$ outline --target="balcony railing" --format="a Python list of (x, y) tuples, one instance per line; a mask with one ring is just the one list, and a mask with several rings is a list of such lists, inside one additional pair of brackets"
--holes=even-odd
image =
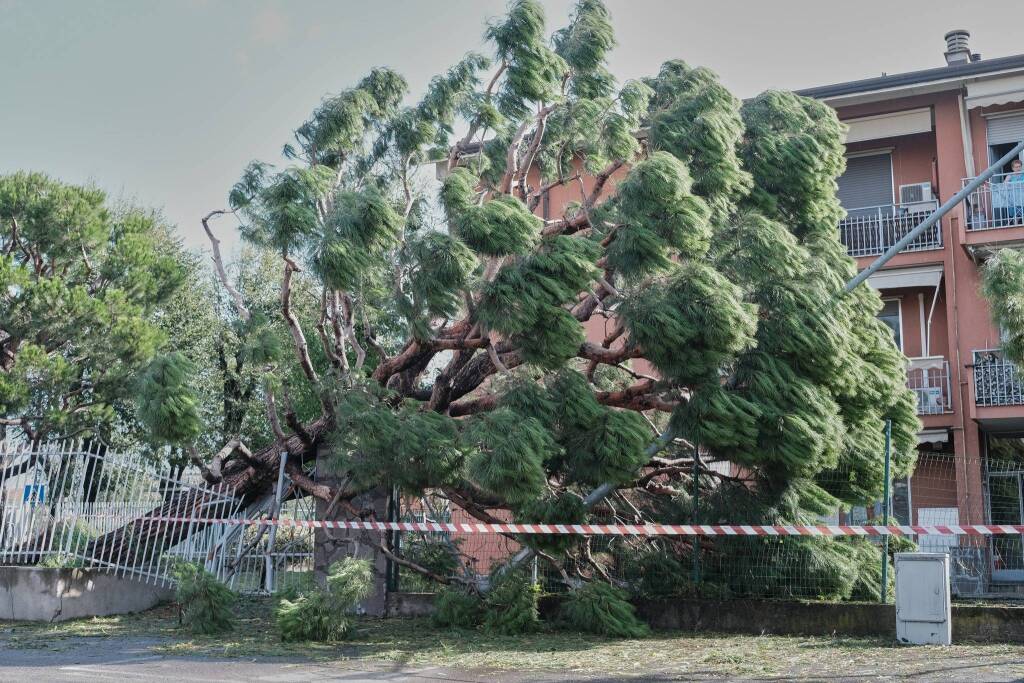
[(997, 406), (1024, 405), (1024, 383), (1015, 364), (1004, 357), (999, 349), (974, 350), (974, 369), (975, 401), (977, 406)]
[[(839, 222), (840, 238), (852, 257), (880, 255), (920, 224), (937, 206), (937, 202), (921, 202), (909, 206), (889, 205), (848, 209), (848, 216)], [(936, 224), (917, 237), (904, 248), (904, 252), (921, 251), (943, 248), (940, 224)]]
[(907, 385), (917, 395), (917, 414), (922, 415), (934, 415), (941, 414), (951, 411), (951, 387), (949, 367), (948, 361), (941, 357), (921, 357), (909, 359)]
[[(1019, 174), (996, 174), (991, 179), (969, 194), (965, 202), (965, 211), (967, 230), (974, 231), (1024, 226), (1024, 175)], [(964, 184), (970, 182), (971, 178), (966, 178)]]

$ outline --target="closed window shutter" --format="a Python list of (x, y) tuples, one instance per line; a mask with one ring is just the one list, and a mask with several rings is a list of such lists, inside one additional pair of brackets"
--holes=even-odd
[(1024, 140), (1024, 114), (1019, 115), (1009, 116), (994, 118), (990, 118), (987, 125), (988, 129), (988, 145), (1006, 144), (1008, 143), (1015, 144)]
[(848, 158), (846, 170), (838, 180), (838, 197), (843, 207), (849, 211), (860, 208), (892, 204), (893, 198), (891, 155), (886, 153), (867, 156)]

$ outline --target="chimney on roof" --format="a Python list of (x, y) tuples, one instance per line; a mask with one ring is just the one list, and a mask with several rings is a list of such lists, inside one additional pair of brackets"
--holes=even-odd
[(950, 31), (944, 35), (947, 50), (944, 54), (947, 65), (951, 66), (969, 63), (976, 60), (972, 59), (972, 55), (969, 48), (969, 40), (970, 34), (967, 30), (960, 29)]

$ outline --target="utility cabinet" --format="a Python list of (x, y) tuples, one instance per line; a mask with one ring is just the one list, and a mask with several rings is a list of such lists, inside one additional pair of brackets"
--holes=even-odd
[(900, 642), (910, 644), (934, 644), (951, 645), (951, 617), (949, 556), (945, 553), (897, 553), (895, 557), (896, 579), (896, 605), (897, 637)]

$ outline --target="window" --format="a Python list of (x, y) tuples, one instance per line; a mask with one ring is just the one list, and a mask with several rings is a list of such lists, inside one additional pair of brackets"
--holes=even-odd
[[(987, 135), (990, 152), (990, 162), (996, 161), (1008, 152), (1019, 142), (1024, 139), (1024, 114), (1010, 114), (1008, 115), (993, 116), (987, 120)], [(1008, 166), (996, 172), (1003, 174), (1011, 170)]]
[(885, 299), (883, 309), (878, 313), (878, 318), (890, 328), (893, 334), (896, 346), (902, 351), (902, 325), (899, 299)]
[(841, 203), (848, 213), (857, 214), (855, 210), (889, 205), (893, 204), (893, 185), (891, 153), (885, 152), (847, 158), (846, 170), (838, 179), (838, 196)]

